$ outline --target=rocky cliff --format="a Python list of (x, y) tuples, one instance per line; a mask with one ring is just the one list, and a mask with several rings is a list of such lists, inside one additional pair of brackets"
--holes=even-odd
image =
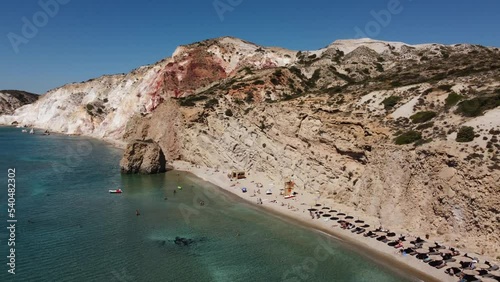
[(14, 110), (22, 106), (33, 103), (38, 99), (39, 95), (23, 91), (13, 90), (0, 90), (0, 114), (13, 114)]
[(278, 184), (290, 178), (295, 180), (301, 190), (319, 194), (350, 205), (380, 218), (384, 226), (401, 228), (439, 235), (449, 242), (495, 256), (500, 255), (500, 215), (500, 166), (498, 161), (500, 125), (500, 50), (476, 45), (447, 45), (434, 44), (414, 45), (365, 39), (337, 41), (322, 49), (314, 51), (294, 51), (278, 48), (266, 48), (239, 39), (224, 37), (179, 47), (172, 56), (155, 64), (137, 69), (128, 74), (108, 76), (85, 82), (67, 85), (49, 92), (34, 104), (20, 108), (12, 115), (0, 117), (0, 122), (7, 124), (16, 122), (60, 132), (93, 136), (121, 144), (150, 139), (159, 145), (168, 160), (180, 159), (222, 169), (233, 168), (264, 172)]

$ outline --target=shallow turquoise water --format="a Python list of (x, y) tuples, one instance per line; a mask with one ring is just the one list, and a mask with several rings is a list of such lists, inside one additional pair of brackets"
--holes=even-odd
[[(0, 281), (276, 281), (412, 281), (352, 251), (332, 239), (261, 211), (226, 194), (214, 186), (186, 173), (176, 172), (152, 176), (121, 176), (118, 167), (121, 151), (97, 140), (56, 135), (46, 136), (24, 134), (15, 128), (0, 128), (0, 179), (5, 187), (0, 195), (0, 256), (2, 260), (0, 271)], [(6, 224), (7, 216), (7, 168), (16, 168), (16, 216), (18, 220), (16, 232), (16, 275), (8, 274), (7, 257), (8, 253)], [(189, 246), (181, 246), (174, 243), (176, 236), (194, 240)], [(121, 186), (126, 193), (112, 196), (107, 190)], [(180, 185), (184, 188), (174, 195), (173, 191)], [(206, 202), (203, 208), (198, 204), (199, 200)], [(140, 210), (141, 215), (136, 217), (135, 210)]]

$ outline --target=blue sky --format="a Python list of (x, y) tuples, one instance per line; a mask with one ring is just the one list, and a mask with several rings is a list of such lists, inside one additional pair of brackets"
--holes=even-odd
[[(0, 89), (18, 89), (41, 93), (67, 83), (82, 81), (105, 74), (128, 72), (136, 67), (155, 62), (171, 55), (176, 46), (215, 37), (230, 35), (268, 46), (279, 46), (297, 50), (319, 49), (338, 39), (353, 38), (358, 35), (357, 29), (373, 38), (411, 43), (471, 43), (500, 47), (500, 1), (490, 0), (479, 1), (453, 0), (361, 0), (357, 1), (337, 0), (298, 1), (290, 0), (174, 0), (23, 0), (1, 0), (0, 8)], [(40, 5), (40, 1), (46, 3), (58, 1), (58, 11), (49, 16)], [(27, 29), (23, 34), (23, 17), (37, 28), (37, 32)], [(373, 12), (382, 15), (378, 22)]]

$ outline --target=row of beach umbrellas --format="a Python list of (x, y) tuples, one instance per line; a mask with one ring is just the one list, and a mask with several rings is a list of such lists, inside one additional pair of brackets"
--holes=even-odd
[[(420, 247), (415, 251), (421, 259), (426, 258), (431, 259), (429, 263), (433, 266), (443, 264), (443, 255), (450, 254), (453, 252), (444, 246), (440, 246), (435, 243), (433, 244), (423, 241), (416, 246)], [(491, 265), (483, 263), (475, 263), (475, 269), (462, 269), (462, 265), (458, 262), (472, 262), (474, 259), (470, 257), (460, 256), (453, 257), (457, 262), (447, 262), (446, 265), (449, 268), (455, 268), (460, 272), (466, 275), (466, 280), (473, 281), (482, 273), (491, 268)], [(307, 209), (311, 212), (316, 212), (324, 218), (340, 222), (344, 222), (361, 224), (366, 223), (361, 218), (354, 221), (354, 217), (329, 207), (321, 207), (321, 204), (316, 204), (314, 208)], [(409, 236), (408, 235), (403, 243), (403, 248), (410, 248), (415, 247), (416, 238)], [(381, 231), (379, 232), (372, 232), (381, 237), (395, 237), (397, 233), (391, 232)], [(483, 277), (479, 277), (481, 281), (500, 281), (489, 277)], [(490, 271), (489, 274), (500, 278), (500, 271)], [(371, 225), (365, 224), (358, 227), (362, 228), (367, 228)], [(322, 210), (318, 210), (320, 206)], [(476, 258), (475, 261), (479, 261)]]

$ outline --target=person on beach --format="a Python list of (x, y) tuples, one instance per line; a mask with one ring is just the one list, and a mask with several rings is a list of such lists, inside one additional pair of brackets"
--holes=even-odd
[(395, 248), (402, 248), (403, 246), (403, 244), (401, 240), (398, 240), (398, 242), (395, 246)]
[(136, 210), (136, 216), (139, 216), (140, 214), (139, 210), (137, 208)]
[(174, 196), (176, 194), (176, 190), (174, 190), (173, 192)]

